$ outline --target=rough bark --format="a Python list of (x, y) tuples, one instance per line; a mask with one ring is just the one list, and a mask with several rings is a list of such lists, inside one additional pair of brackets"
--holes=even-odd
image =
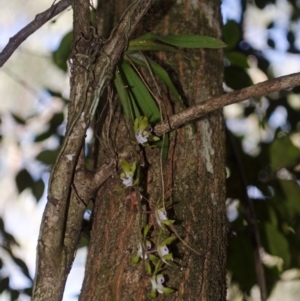
[[(160, 295), (158, 300), (199, 300), (204, 301), (226, 300), (226, 284), (225, 279), (226, 263), (225, 196), (224, 134), (222, 112), (216, 111), (196, 121), (193, 126), (185, 126), (170, 134), (170, 146), (167, 161), (163, 164), (165, 198), (172, 200), (173, 214), (177, 221), (176, 229), (187, 244), (198, 251), (200, 255), (189, 250), (179, 241), (170, 246), (179, 268), (169, 268), (167, 272), (168, 279), (167, 286), (177, 288), (176, 292), (170, 295)], [(80, 300), (147, 300), (150, 286), (142, 264), (136, 265), (130, 264), (130, 258), (136, 254), (140, 236), (141, 228), (146, 222), (153, 223), (153, 216), (144, 214), (141, 222), (139, 208), (135, 203), (131, 190), (121, 188), (120, 178), (116, 177), (110, 179), (99, 190), (94, 206), (86, 271)], [(144, 29), (162, 34), (175, 33), (187, 33), (208, 35), (220, 38), (220, 4), (218, 0), (211, 1), (201, 0), (196, 2), (189, 0), (173, 2), (169, 1), (157, 2), (145, 18), (143, 24)], [(192, 105), (222, 93), (222, 79), (223, 59), (222, 52), (218, 50), (188, 51), (188, 54), (196, 61), (190, 62), (179, 56), (161, 54), (159, 58), (169, 69), (181, 90), (186, 104)], [(115, 113), (112, 120), (107, 120), (106, 137), (110, 136), (110, 149), (102, 147), (100, 156), (102, 160), (114, 153), (126, 153), (129, 158), (135, 156), (135, 147), (130, 144), (129, 126)], [(162, 193), (160, 166), (160, 154), (158, 149), (145, 149), (146, 161), (142, 169), (141, 184), (152, 208)], [(170, 101), (167, 92), (163, 91), (163, 99), (168, 116), (183, 109)], [(116, 16), (120, 13), (117, 5), (118, 1), (112, 1)], [(144, 203), (143, 210), (148, 206)]]
[(152, 0), (137, 0), (125, 11), (117, 26), (107, 41), (103, 42), (90, 27), (90, 13), (88, 0), (73, 0), (72, 5), (74, 12), (74, 39), (72, 57), (70, 103), (68, 109), (68, 119), (67, 132), (62, 146), (49, 180), (48, 199), (42, 221), (37, 251), (37, 267), (32, 300), (60, 301), (63, 295), (65, 283), (73, 261), (81, 233), (82, 217), (87, 203), (111, 173), (104, 162), (103, 168), (92, 172), (86, 170), (82, 149), (86, 133), (93, 115), (94, 107), (112, 75), (115, 67), (121, 56), (136, 25), (151, 5)]

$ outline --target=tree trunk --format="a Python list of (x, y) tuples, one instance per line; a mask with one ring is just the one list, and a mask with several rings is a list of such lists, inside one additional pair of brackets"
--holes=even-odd
[[(179, 240), (169, 246), (174, 256), (175, 265), (161, 272), (167, 276), (166, 286), (174, 288), (175, 292), (169, 295), (159, 295), (158, 300), (190, 300), (213, 301), (226, 299), (226, 280), (225, 184), (224, 139), (222, 111), (212, 113), (196, 121), (191, 125), (183, 127), (171, 133), (167, 159), (161, 168), (160, 152), (159, 148), (147, 148), (143, 150), (131, 144), (130, 127), (123, 118), (117, 100), (113, 99), (108, 110), (102, 137), (97, 161), (102, 163), (110, 157), (125, 155), (129, 162), (136, 157), (142, 163), (140, 180), (143, 196), (147, 197), (139, 207), (135, 191), (130, 188), (123, 189), (119, 178), (120, 170), (101, 187), (94, 204), (85, 277), (80, 297), (81, 301), (118, 300), (147, 300), (151, 287), (149, 279), (145, 272), (143, 263), (135, 264), (130, 263), (130, 259), (136, 255), (142, 230), (146, 223), (154, 226), (154, 216), (143, 212), (155, 208), (158, 199), (164, 195), (164, 199), (172, 202), (170, 213), (176, 221), (175, 228), (179, 235), (196, 253), (186, 246)], [(144, 19), (138, 31), (150, 31), (160, 34), (199, 34), (221, 38), (220, 0), (201, 0), (197, 1), (187, 0), (183, 1), (161, 1), (152, 7)], [(222, 50), (195, 50), (186, 52), (193, 60), (189, 61), (177, 54), (159, 54), (159, 60), (169, 69), (186, 105), (195, 104), (222, 93), (223, 59)], [(181, 110), (181, 106), (171, 101), (166, 89), (162, 88), (163, 111), (170, 115)], [(109, 1), (116, 21), (124, 9), (119, 9), (119, 0)], [(102, 14), (101, 24), (97, 27), (107, 32), (103, 27), (112, 25), (105, 18), (112, 14)], [(154, 228), (152, 241), (158, 237), (158, 232)], [(122, 1), (125, 8), (132, 1)], [(161, 172), (163, 168), (163, 179)]]

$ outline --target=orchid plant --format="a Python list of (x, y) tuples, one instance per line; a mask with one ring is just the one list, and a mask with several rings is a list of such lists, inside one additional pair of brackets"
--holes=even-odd
[(123, 171), (120, 176), (121, 179), (123, 183), (126, 187), (130, 187), (134, 185), (134, 176), (136, 168), (136, 162), (134, 162), (131, 164), (129, 163), (125, 160), (123, 160), (121, 164), (122, 169)]
[(159, 139), (158, 137), (152, 134), (152, 129), (151, 125), (150, 125), (147, 117), (145, 116), (141, 116), (143, 117), (136, 118), (134, 122), (134, 128), (136, 141), (140, 144), (142, 144), (142, 145), (148, 142), (149, 141), (158, 141)]

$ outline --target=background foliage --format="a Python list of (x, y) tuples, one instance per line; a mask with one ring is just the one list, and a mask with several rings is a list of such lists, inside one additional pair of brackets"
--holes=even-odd
[[(254, 243), (251, 237), (251, 227), (245, 215), (245, 209), (248, 198), (254, 204), (261, 241), (268, 294), (272, 294), (276, 285), (285, 280), (300, 280), (300, 191), (299, 186), (300, 158), (299, 154), (300, 140), (299, 124), (300, 94), (299, 87), (289, 91), (281, 91), (260, 99), (251, 99), (224, 109), (227, 127), (227, 172), (228, 236), (229, 240), (228, 251), (228, 268), (232, 290), (229, 299), (234, 300), (246, 298), (257, 283), (253, 253)], [(238, 89), (251, 85), (257, 80), (253, 70), (263, 78), (270, 79), (279, 75), (274, 66), (274, 57), (284, 54), (295, 56), (299, 55), (300, 43), (299, 29), (300, 23), (300, 1), (289, 0), (255, 1), (255, 4), (242, 0), (238, 1), (224, 1), (224, 13), (233, 2), (237, 12), (240, 7), (240, 15), (225, 14), (223, 40), (228, 46), (225, 50), (225, 90)], [(20, 193), (29, 188), (38, 202), (42, 198), (45, 190), (49, 168), (54, 162), (63, 137), (65, 122), (64, 108), (68, 101), (63, 93), (46, 86), (39, 88), (54, 102), (58, 103), (57, 107), (43, 119), (47, 121), (45, 126), (36, 131), (31, 142), (33, 148), (37, 150), (34, 158), (30, 163), (22, 165), (15, 178), (17, 188)], [(18, 252), (18, 245), (14, 237), (5, 230), (5, 224), (1, 218), (0, 229), (1, 244), (0, 263), (0, 293), (5, 291), (10, 293), (11, 300), (17, 300), (19, 296), (30, 295), (30, 288), (32, 284), (32, 278), (24, 261), (14, 254)], [(52, 63), (63, 72), (68, 72), (66, 61), (71, 47), (72, 33), (68, 32), (61, 41), (59, 46), (51, 55)], [(267, 14), (264, 31), (259, 43), (249, 37), (248, 14), (254, 11)], [(23, 132), (31, 130), (33, 124), (43, 112), (38, 109), (30, 115), (21, 116), (12, 110), (11, 117), (16, 127), (21, 128)], [(6, 268), (10, 259), (28, 280), (27, 285), (18, 289), (12, 285), (11, 276)], [(283, 24), (275, 14), (268, 16), (268, 11), (275, 10), (283, 3), (289, 7), (288, 23)], [(3, 128), (0, 134), (4, 137), (10, 134)], [(119, 68), (130, 68), (128, 64), (124, 63)], [(169, 89), (176, 94), (171, 83)], [(22, 139), (20, 138), (20, 149), (22, 149)], [(87, 245), (83, 241), (81, 246)]]

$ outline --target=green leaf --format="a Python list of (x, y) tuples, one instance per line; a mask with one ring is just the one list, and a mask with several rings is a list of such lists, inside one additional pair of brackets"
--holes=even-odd
[(140, 256), (137, 255), (135, 256), (132, 258), (131, 258), (130, 262), (134, 264), (138, 263), (140, 259)]
[(51, 165), (54, 164), (57, 157), (59, 151), (57, 150), (45, 150), (38, 154), (36, 158), (36, 159), (42, 162), (47, 165)]
[(166, 225), (170, 225), (174, 223), (176, 221), (174, 220), (163, 220), (165, 221), (161, 221)]
[(277, 256), (283, 259), (285, 268), (288, 268), (290, 264), (290, 254), (288, 242), (284, 235), (279, 232), (279, 230), (270, 223), (265, 223), (265, 229), (269, 247), (269, 252), (273, 255)]
[(149, 293), (149, 297), (152, 298), (156, 298), (157, 294), (155, 290), (153, 290)]
[(38, 202), (41, 198), (43, 196), (45, 185), (42, 179), (39, 179), (39, 180), (33, 183), (32, 188), (33, 195), (34, 195), (37, 201)]
[(152, 60), (143, 56), (138, 54), (133, 54), (135, 55), (130, 55), (130, 60), (134, 62), (136, 64), (143, 67), (148, 69), (147, 66), (147, 62), (148, 62), (150, 66), (152, 71), (156, 74), (169, 89), (174, 96), (177, 101), (183, 106), (183, 103), (181, 98), (176, 88), (170, 78), (167, 72), (158, 64)]
[(150, 123), (157, 123), (160, 119), (160, 113), (158, 107), (153, 98), (144, 84), (140, 78), (136, 73), (131, 66), (124, 62), (121, 66), (122, 69), (127, 82), (129, 86), (128, 89), (132, 94), (134, 100), (141, 110), (143, 114), (148, 117)]
[(241, 35), (240, 31), (239, 26), (235, 21), (231, 20), (227, 22), (223, 28), (223, 36), (224, 42), (229, 46), (225, 49), (227, 50), (235, 47), (238, 42), (240, 39)]
[(162, 161), (165, 162), (167, 160), (169, 147), (169, 134), (165, 134), (164, 138), (160, 139), (160, 142), (157, 143), (158, 147), (163, 147), (162, 154), (161, 153), (162, 157)]
[(158, 258), (157, 256), (152, 254), (148, 254), (148, 256), (150, 260), (151, 261), (155, 261), (159, 260), (159, 256)]
[(17, 257), (15, 257), (10, 251), (10, 254), (14, 262), (22, 271), (25, 276), (32, 282), (33, 282), (32, 278), (31, 277), (27, 266), (23, 260)]
[(29, 187), (31, 188), (33, 186), (34, 182), (29, 172), (25, 169), (23, 169), (17, 174), (16, 178), (16, 182), (18, 189), (19, 193), (20, 193), (24, 190)]
[(10, 300), (13, 301), (18, 301), (19, 299), (20, 292), (17, 290), (10, 290)]
[(53, 129), (54, 132), (57, 128), (59, 126), (63, 123), (64, 119), (64, 114), (61, 112), (54, 114), (51, 119), (49, 123), (50, 123), (50, 129)]
[(34, 140), (35, 142), (39, 142), (43, 141), (47, 139), (53, 135), (53, 131), (51, 130), (49, 130), (36, 136)]
[(52, 57), (53, 55), (53, 60), (54, 64), (64, 71), (66, 72), (67, 70), (67, 61), (71, 52), (71, 47), (73, 39), (73, 31), (67, 33), (62, 39), (60, 44), (57, 50), (53, 52)]
[(158, 39), (164, 42), (164, 43), (179, 47), (186, 48), (212, 48), (216, 49), (219, 48), (223, 48), (227, 46), (224, 42), (216, 38), (207, 36), (193, 35), (169, 35), (165, 36), (158, 36)]
[(124, 159), (121, 163), (121, 166), (124, 172), (130, 172), (131, 170), (131, 165), (125, 160)]
[(229, 61), (231, 66), (232, 65), (237, 66), (243, 68), (248, 68), (250, 67), (247, 60), (247, 56), (244, 54), (240, 52), (236, 51), (231, 51), (227, 53), (226, 52), (226, 57)]
[(161, 244), (162, 245), (169, 245), (170, 244), (177, 239), (177, 237), (173, 235), (171, 235), (171, 236), (164, 240)]
[(151, 275), (152, 273), (151, 267), (148, 261), (147, 263), (146, 261), (145, 266), (145, 267), (147, 274)]
[(143, 35), (138, 37), (136, 40), (155, 40), (157, 39), (157, 35), (151, 32), (147, 32), (149, 33), (143, 34)]
[(165, 288), (162, 288), (163, 293), (165, 294), (169, 294), (174, 292), (175, 290), (171, 288), (167, 287), (163, 287)]
[(174, 254), (170, 253), (165, 255), (164, 254), (163, 259), (168, 260), (173, 260), (173, 255)]
[(270, 160), (272, 165), (272, 169), (276, 171), (284, 167), (293, 167), (298, 161), (300, 157), (300, 153), (298, 148), (292, 143), (288, 135), (283, 137), (279, 139), (274, 140), (270, 147)]
[(149, 229), (150, 229), (148, 224), (144, 227), (143, 231), (143, 235), (144, 239), (145, 239), (149, 231)]
[(20, 125), (25, 125), (26, 124), (26, 120), (24, 120), (24, 119), (20, 117), (15, 114), (11, 113), (11, 115), (17, 123), (22, 124)]
[(0, 280), (0, 294), (2, 294), (5, 290), (9, 289), (9, 278), (7, 277), (3, 278)]
[(31, 297), (32, 295), (32, 290), (33, 288), (32, 287), (28, 287), (28, 288), (23, 289), (23, 293), (24, 293), (29, 296)]
[(300, 215), (300, 190), (299, 185), (296, 181), (288, 180), (280, 180), (279, 182), (284, 194), (283, 198), (278, 197), (278, 201), (280, 205), (284, 205), (287, 210), (290, 220), (293, 221), (294, 217)]
[(121, 75), (118, 66), (115, 72), (114, 83), (116, 89), (121, 102), (122, 108), (123, 106), (124, 113), (127, 119), (132, 123), (134, 120), (134, 115), (132, 106), (129, 96)]
[(129, 43), (127, 51), (124, 53), (129, 54), (134, 52), (145, 51), (160, 51), (178, 53), (186, 57), (187, 56), (174, 47), (164, 44), (160, 42), (150, 41), (152, 40), (145, 40), (137, 39), (135, 40), (131, 40)]
[(233, 89), (237, 90), (243, 88), (247, 87), (252, 85), (253, 83), (250, 77), (244, 68), (239, 67), (235, 66), (224, 67), (224, 76), (226, 84)]

